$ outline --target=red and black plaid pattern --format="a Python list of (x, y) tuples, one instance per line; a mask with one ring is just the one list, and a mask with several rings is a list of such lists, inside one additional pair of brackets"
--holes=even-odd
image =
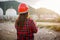
[(33, 20), (29, 19), (27, 19), (25, 23), (23, 24), (25, 24), (22, 30), (19, 30), (21, 29), (17, 26), (16, 25), (17, 33), (17, 40), (34, 40), (34, 35), (33, 35), (35, 30), (36, 33), (37, 31), (37, 29), (35, 23), (34, 24)]

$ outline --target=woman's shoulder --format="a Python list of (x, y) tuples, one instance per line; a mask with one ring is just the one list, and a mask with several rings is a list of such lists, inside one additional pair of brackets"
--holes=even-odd
[(28, 18), (28, 22), (31, 23), (35, 23), (35, 22), (32, 18)]
[(33, 19), (32, 18), (28, 18), (29, 21), (33, 21)]

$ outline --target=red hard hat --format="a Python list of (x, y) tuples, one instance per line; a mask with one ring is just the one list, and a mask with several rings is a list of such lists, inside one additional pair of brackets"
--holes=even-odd
[(18, 7), (18, 12), (20, 13), (24, 13), (28, 11), (28, 6), (24, 3), (20, 3)]

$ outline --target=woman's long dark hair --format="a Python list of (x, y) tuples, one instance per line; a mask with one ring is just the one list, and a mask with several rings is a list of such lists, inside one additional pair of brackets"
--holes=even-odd
[(28, 16), (28, 12), (20, 14), (19, 15), (19, 16), (17, 20), (16, 21), (15, 25), (19, 27), (23, 27), (24, 25), (24, 23)]

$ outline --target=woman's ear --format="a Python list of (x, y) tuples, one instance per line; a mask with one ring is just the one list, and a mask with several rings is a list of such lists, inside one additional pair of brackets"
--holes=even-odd
[(28, 12), (28, 18), (30, 18), (30, 14)]
[(20, 13), (17, 14), (20, 15)]

